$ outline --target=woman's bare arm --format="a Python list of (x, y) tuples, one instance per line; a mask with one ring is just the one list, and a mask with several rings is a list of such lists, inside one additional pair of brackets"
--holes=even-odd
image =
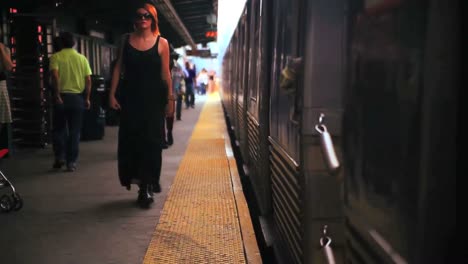
[(123, 48), (125, 44), (126, 38), (127, 37), (122, 37), (121, 43), (119, 47), (118, 54), (118, 58), (114, 66), (114, 68), (112, 74), (111, 85), (110, 89), (109, 98), (110, 107), (114, 109), (120, 109), (120, 106), (115, 97), (116, 90), (119, 84), (122, 67), (122, 60)]
[(0, 43), (0, 58), (4, 66), (7, 71), (11, 71), (14, 65), (13, 64), (11, 60), (10, 55), (8, 51), (6, 46), (2, 43)]
[(161, 45), (158, 47), (159, 53), (161, 57), (162, 62), (161, 73), (162, 78), (165, 83), (168, 90), (168, 99), (171, 100), (175, 100), (173, 99), (172, 88), (172, 80), (170, 71), (169, 66), (169, 46), (167, 40), (163, 38), (161, 38)]

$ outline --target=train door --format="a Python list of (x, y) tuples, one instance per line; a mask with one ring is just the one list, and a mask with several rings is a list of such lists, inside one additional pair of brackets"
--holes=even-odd
[(301, 31), (301, 7), (304, 2), (299, 0), (283, 1), (278, 0), (269, 2), (272, 6), (271, 11), (269, 30), (271, 34), (271, 52), (271, 79), (269, 105), (269, 134), (270, 152), (271, 202), (273, 223), (278, 231), (279, 242), (281, 241), (283, 250), (275, 250), (288, 252), (290, 263), (302, 263), (304, 252), (302, 247), (304, 230), (303, 213), (303, 178), (300, 172), (300, 127), (295, 120), (291, 119), (290, 110), (294, 105), (297, 97), (289, 95), (284, 91), (280, 84), (282, 70), (286, 67), (288, 56), (295, 57), (300, 57), (300, 41), (303, 35)]
[(230, 84), (229, 89), (230, 93), (229, 98), (229, 112), (231, 127), (233, 131), (234, 135), (236, 135), (235, 128), (237, 125), (237, 105), (238, 73), (237, 67), (238, 63), (238, 53), (237, 49), (238, 37), (238, 30), (236, 30), (233, 35), (230, 45), (232, 47), (232, 51), (230, 63), (230, 73), (231, 71), (230, 80)]
[(351, 1), (349, 74), (349, 78), (345, 93), (345, 105), (343, 129), (343, 154), (345, 167), (346, 263), (448, 263), (447, 259), (454, 236), (456, 221), (455, 155), (456, 145), (455, 136), (457, 111), (459, 38), (458, 1), (435, 0), (431, 1), (415, 1), (368, 0), (364, 1)]
[(233, 86), (232, 91), (232, 118), (233, 122), (232, 123), (234, 127), (234, 134), (237, 141), (239, 138), (239, 128), (238, 130), (239, 124), (238, 114), (239, 98), (241, 98), (238, 93), (242, 93), (241, 88), (240, 64), (241, 54), (240, 49), (241, 37), (241, 33), (238, 25), (236, 31), (234, 32), (233, 41), (235, 51), (233, 55), (234, 55), (233, 72), (234, 82), (235, 86)]
[(225, 54), (225, 58), (223, 60), (223, 76), (222, 74), (223, 79), (221, 88), (219, 93), (222, 93), (224, 102), (222, 103), (225, 108), (229, 123), (233, 122), (232, 117), (232, 101), (233, 85), (231, 85), (233, 82), (233, 53), (232, 43), (230, 43)]
[(271, 214), (271, 183), (269, 173), (268, 143), (269, 129), (269, 116), (268, 112), (269, 100), (264, 98), (269, 98), (269, 80), (268, 75), (269, 71), (267, 54), (266, 23), (265, 1), (257, 0), (253, 0), (248, 3), (249, 7), (250, 34), (249, 45), (248, 80), (248, 94), (246, 95), (247, 115), (247, 148), (248, 156), (244, 161), (248, 167), (249, 178), (252, 184), (254, 191), (260, 210), (260, 214), (263, 216)]

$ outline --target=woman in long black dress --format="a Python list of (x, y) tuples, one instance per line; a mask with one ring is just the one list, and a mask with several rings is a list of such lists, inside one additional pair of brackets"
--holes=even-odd
[[(145, 4), (136, 10), (134, 21), (135, 32), (124, 35), (118, 59), (112, 75), (111, 88), (109, 102), (111, 109), (121, 109), (118, 148), (118, 168), (121, 185), (130, 190), (131, 184), (138, 184), (140, 189), (137, 200), (140, 206), (147, 207), (153, 200), (153, 192), (160, 192), (159, 180), (161, 171), (162, 159), (162, 147), (161, 122), (165, 114), (172, 117), (174, 113), (173, 104), (168, 104), (168, 100), (173, 100), (172, 89), (172, 82), (169, 67), (169, 48), (168, 41), (159, 35), (157, 13), (156, 8), (149, 4)], [(121, 90), (118, 102), (115, 96), (115, 92), (120, 80)]]

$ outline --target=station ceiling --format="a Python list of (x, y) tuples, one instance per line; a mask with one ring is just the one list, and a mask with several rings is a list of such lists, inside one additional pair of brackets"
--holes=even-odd
[(14, 1), (10, 0), (9, 2), (21, 9), (31, 12), (51, 12), (80, 17), (89, 21), (95, 21), (96, 24), (100, 23), (108, 27), (118, 28), (122, 32), (127, 32), (132, 30), (132, 18), (137, 6), (142, 3), (147, 2), (152, 3), (157, 7), (158, 11), (159, 26), (162, 36), (168, 39), (174, 47), (178, 47), (191, 44), (180, 33), (180, 29), (177, 29), (173, 22), (173, 16), (169, 15), (169, 20), (165, 13), (167, 9), (158, 7), (163, 3), (168, 1), (172, 5), (180, 20), (195, 43), (206, 43), (214, 40), (205, 36), (206, 31), (216, 30), (216, 25), (210, 25), (206, 18), (211, 14), (217, 14), (217, 0), (151, 0), (147, 1), (141, 0), (30, 0)]

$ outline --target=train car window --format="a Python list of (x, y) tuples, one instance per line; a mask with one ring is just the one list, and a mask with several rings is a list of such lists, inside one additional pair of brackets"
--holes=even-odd
[(246, 70), (244, 67), (244, 61), (246, 58), (247, 54), (246, 54), (248, 50), (247, 51), (246, 47), (248, 36), (246, 30), (247, 24), (246, 22), (247, 18), (246, 11), (241, 18), (240, 22), (240, 26), (238, 42), (238, 50), (240, 53), (238, 57), (238, 68), (239, 80), (238, 85), (239, 83), (238, 90), (238, 102), (240, 106), (243, 106), (244, 100), (245, 80)]
[(289, 113), (291, 106), (294, 102), (286, 95), (282, 92), (279, 86), (279, 78), (281, 71), (285, 65), (287, 56), (293, 56), (297, 57), (298, 53), (299, 31), (299, 9), (301, 1), (296, 0), (286, 2), (282, 1), (275, 1), (273, 6), (272, 25), (271, 24), (273, 34), (272, 39), (272, 49), (273, 53), (272, 64), (271, 91), (270, 122), (271, 136), (282, 146), (283, 146), (294, 159), (298, 159), (299, 155), (299, 145), (298, 128), (289, 121), (290, 119)]
[(260, 35), (262, 31), (260, 22), (261, 20), (261, 1), (257, 0), (251, 2), (251, 15), (250, 32), (253, 32), (252, 40), (250, 42), (250, 58), (249, 69), (250, 67), (249, 76), (249, 110), (258, 120), (258, 103), (259, 91), (261, 68), (262, 54), (260, 48), (262, 43), (260, 41)]
[[(408, 257), (408, 248), (412, 241), (410, 229), (413, 224), (417, 210), (419, 143), (421, 82), (423, 56), (425, 15), (426, 6), (420, 1), (365, 1), (364, 9), (355, 16), (351, 30), (350, 84), (346, 99), (347, 103), (346, 113), (348, 117), (344, 131), (347, 166), (347, 206), (361, 220), (365, 219), (367, 228), (373, 230), (374, 238), (377, 244), (379, 240), (389, 244), (402, 257)], [(401, 3), (397, 6), (381, 6), (390, 2)]]

